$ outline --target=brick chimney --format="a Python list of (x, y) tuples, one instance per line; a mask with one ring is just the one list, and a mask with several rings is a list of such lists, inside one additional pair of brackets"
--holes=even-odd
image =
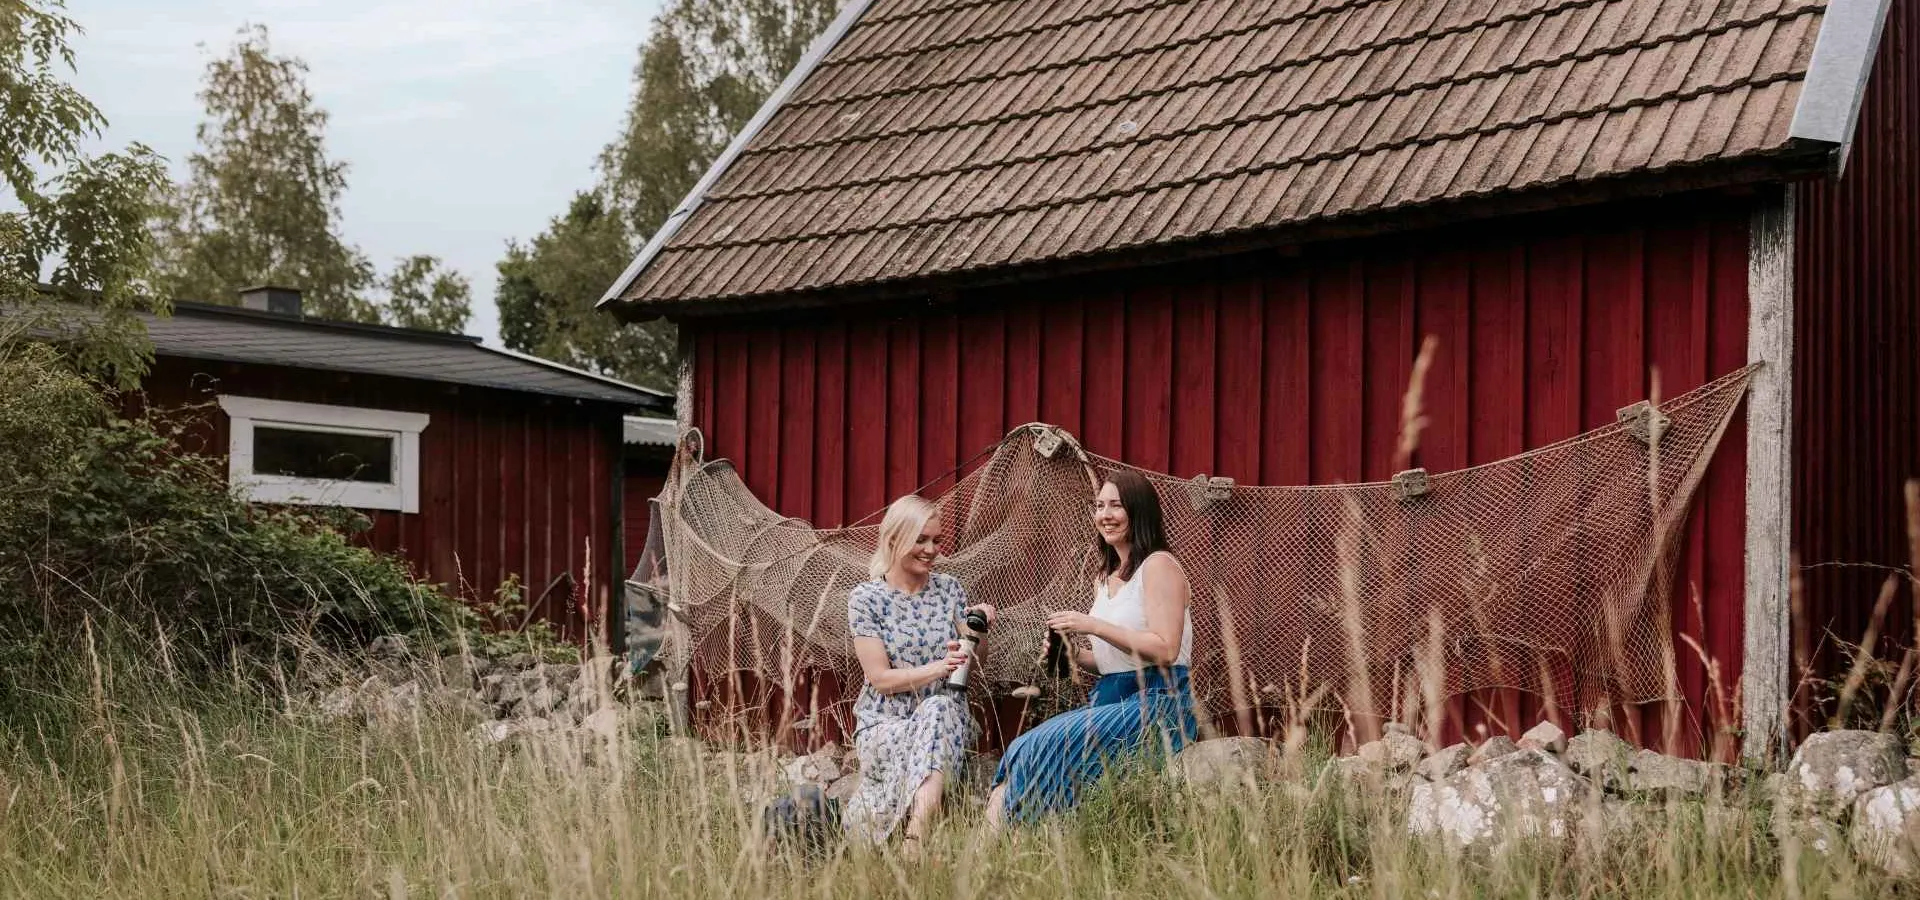
[(303, 315), (301, 290), (294, 288), (262, 285), (243, 289), (239, 292), (242, 308), (291, 316), (299, 316)]

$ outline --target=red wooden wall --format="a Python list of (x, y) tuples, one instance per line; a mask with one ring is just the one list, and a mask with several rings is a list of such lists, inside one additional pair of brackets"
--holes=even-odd
[[(466, 598), (488, 597), (511, 573), (520, 575), (528, 604), (539, 601), (549, 585), (569, 574), (576, 585), (585, 580), (591, 556), (591, 603), (583, 610), (579, 601), (589, 595), (561, 583), (538, 604), (538, 614), (580, 637), (587, 619), (604, 622), (611, 575), (619, 564), (614, 503), (620, 451), (621, 411), (614, 407), (493, 390), (400, 379), (162, 357), (143, 384), (148, 404), (163, 408), (212, 403), (220, 392), (272, 399), (428, 413), (432, 419), (421, 437), (421, 512), (366, 511), (374, 526), (359, 539), (371, 548), (403, 557), (426, 579), (454, 587)], [(225, 457), (228, 439), (226, 415), (210, 406), (188, 439), (189, 449)]]
[[(1748, 209), (1740, 200), (1690, 198), (1680, 202), (1572, 213), (1349, 245), (1311, 247), (1294, 257), (1276, 254), (963, 295), (940, 307), (902, 302), (883, 311), (685, 324), (695, 341), (695, 421), (708, 435), (709, 458), (733, 459), (751, 488), (773, 508), (824, 527), (859, 519), (947, 472), (1021, 423), (1040, 420), (1066, 427), (1096, 452), (1178, 475), (1225, 474), (1247, 484), (1317, 484), (1387, 479), (1410, 367), (1423, 334), (1441, 342), (1425, 394), (1430, 422), (1416, 463), (1436, 472), (1489, 461), (1613, 422), (1616, 408), (1648, 396), (1655, 367), (1665, 396), (1693, 387), (1745, 364)], [(1682, 576), (1705, 600), (1674, 609), (1674, 626), (1699, 640), (1720, 665), (1725, 685), (1737, 684), (1741, 653), (1744, 429), (1737, 419), (1714, 461), (1691, 522)], [(1541, 715), (1533, 699), (1511, 694), (1456, 700), (1457, 728), (1523, 731)], [(1682, 682), (1696, 712), (1708, 708), (1706, 669), (1695, 655), (1681, 652)], [(1660, 729), (1636, 714), (1618, 725), (1653, 743)], [(1681, 750), (1697, 749), (1698, 723), (1689, 721)]]
[[(1803, 567), (1806, 613), (1796, 625), (1796, 636), (1824, 648), (1816, 661), (1823, 672), (1836, 672), (1842, 661), (1833, 640), (1860, 641), (1888, 566), (1909, 565), (1902, 483), (1920, 475), (1920, 273), (1920, 12), (1912, 2), (1893, 2), (1842, 180), (1802, 184), (1796, 194), (1794, 417), (1795, 422), (1794, 541)], [(1891, 617), (1888, 648), (1911, 644), (1912, 591), (1903, 589)]]

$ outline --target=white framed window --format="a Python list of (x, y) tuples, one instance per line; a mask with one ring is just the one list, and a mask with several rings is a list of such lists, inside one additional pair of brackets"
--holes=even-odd
[(229, 480), (254, 502), (336, 506), (415, 513), (419, 511), (419, 435), (431, 421), (428, 414), (274, 400), (221, 394), (217, 401), (230, 417)]

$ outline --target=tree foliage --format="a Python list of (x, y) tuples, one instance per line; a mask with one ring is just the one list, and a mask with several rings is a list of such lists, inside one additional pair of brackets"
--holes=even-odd
[(155, 249), (145, 226), (165, 177), (164, 162), (143, 145), (133, 144), (122, 152), (89, 157), (81, 148), (85, 140), (98, 137), (106, 121), (100, 111), (63, 77), (75, 67), (68, 39), (80, 30), (59, 0), (0, 0), (0, 186), (18, 202), (18, 211), (0, 213), (0, 303), (8, 307), (8, 333), (37, 329), (65, 331), (68, 337), (61, 345), (83, 372), (112, 376), (124, 385), (135, 384), (151, 360), (138, 312), (165, 312), (150, 290)]
[(347, 186), (347, 165), (328, 158), (324, 139), (328, 114), (317, 106), (305, 83), (307, 65), (295, 57), (275, 56), (265, 27), (244, 28), (227, 56), (210, 62), (200, 95), (207, 116), (196, 132), (200, 148), (188, 158), (190, 178), (176, 189), (170, 214), (160, 225), (167, 251), (164, 287), (171, 296), (223, 303), (242, 287), (267, 283), (299, 287), (308, 312), (325, 318), (367, 322), (378, 321), (377, 312), (364, 295), (376, 282), (372, 263), (339, 236), (340, 200)]
[(470, 288), (467, 279), (458, 273), (444, 269), (435, 257), (423, 255), (415, 255), (399, 261), (382, 282), (387, 295), (385, 318), (388, 324), (409, 328), (448, 332), (463, 332), (470, 314)]
[(329, 118), (306, 87), (307, 65), (297, 57), (276, 55), (265, 26), (243, 27), (227, 55), (210, 63), (199, 95), (207, 116), (197, 130), (199, 150), (189, 157), (189, 177), (173, 190), (169, 207), (155, 224), (165, 250), (162, 288), (169, 296), (218, 303), (234, 303), (238, 290), (263, 283), (299, 287), (307, 313), (321, 318), (453, 330), (463, 327), (468, 317), (468, 290), (464, 277), (440, 271), (441, 263), (431, 256), (410, 256), (382, 277), (363, 253), (341, 236), (341, 199), (348, 187), (348, 164), (329, 157), (324, 136)]
[(674, 331), (666, 322), (624, 327), (594, 306), (646, 239), (661, 225), (835, 15), (836, 0), (671, 0), (656, 18), (634, 70), (634, 94), (619, 136), (600, 154), (598, 184), (575, 197), (568, 209), (528, 244), (512, 243), (498, 268), (502, 336), (508, 347), (592, 369), (652, 387), (668, 387), (673, 379)]

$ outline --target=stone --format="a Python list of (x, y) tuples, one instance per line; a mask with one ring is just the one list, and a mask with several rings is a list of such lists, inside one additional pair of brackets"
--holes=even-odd
[(1791, 758), (1774, 800), (1772, 821), (1774, 836), (1783, 841), (1798, 841), (1824, 853), (1838, 849), (1844, 821), (1862, 794), (1907, 779), (1905, 747), (1893, 736), (1866, 731), (1840, 730), (1810, 735)]
[(1409, 807), (1408, 829), (1413, 835), (1436, 839), (1451, 850), (1500, 853), (1521, 841), (1557, 841), (1570, 837), (1580, 805), (1590, 797), (1592, 786), (1556, 757), (1542, 750), (1517, 750), (1468, 767), (1441, 781), (1414, 784)]
[(837, 762), (832, 756), (819, 752), (805, 756), (801, 756), (787, 762), (783, 769), (788, 780), (795, 784), (815, 784), (826, 786), (841, 777), (842, 773)]
[(549, 664), (542, 667), (539, 671), (548, 686), (558, 689), (564, 689), (580, 680), (581, 666), (574, 664)]
[(1415, 772), (1429, 781), (1441, 781), (1464, 769), (1473, 751), (1471, 745), (1461, 742), (1436, 751), (1421, 762)]
[(598, 710), (581, 719), (579, 727), (582, 732), (593, 734), (610, 741), (619, 735), (621, 720), (619, 708), (609, 706)]
[(409, 644), (406, 636), (395, 634), (376, 636), (368, 645), (367, 653), (370, 658), (381, 660), (397, 660), (405, 658), (409, 652)]
[(343, 686), (335, 689), (323, 697), (317, 705), (317, 710), (320, 720), (329, 722), (342, 720), (354, 715), (357, 708), (358, 693), (355, 688)]
[(1567, 743), (1561, 757), (1574, 771), (1593, 779), (1606, 787), (1621, 788), (1625, 786), (1635, 748), (1606, 729), (1592, 729), (1573, 736)]
[(1853, 803), (1851, 845), (1857, 856), (1881, 867), (1895, 877), (1908, 878), (1920, 871), (1920, 777), (1912, 777), (1900, 782), (1866, 791)]
[(422, 689), (417, 681), (410, 681), (386, 691), (377, 692), (368, 697), (365, 705), (367, 718), (389, 723), (411, 719), (422, 707)]
[(1243, 736), (1217, 738), (1195, 742), (1182, 749), (1171, 761), (1169, 772), (1174, 781), (1193, 787), (1215, 787), (1252, 788), (1271, 751), (1271, 745), (1264, 739)]
[(503, 671), (516, 673), (533, 668), (537, 662), (536, 658), (531, 654), (526, 652), (516, 652), (501, 657), (496, 661), (499, 669)]
[(861, 780), (860, 774), (856, 772), (840, 776), (829, 785), (826, 792), (828, 798), (844, 805), (860, 790)]
[(521, 717), (543, 717), (552, 713), (560, 707), (565, 696), (549, 687), (543, 686), (526, 695), (514, 709), (514, 715)]
[(1410, 772), (1425, 756), (1428, 749), (1424, 742), (1408, 734), (1388, 732), (1384, 737), (1360, 746), (1355, 755), (1371, 766), (1379, 768), (1384, 772), (1396, 774)]
[(1512, 739), (1503, 735), (1499, 735), (1487, 739), (1472, 753), (1468, 760), (1468, 767), (1477, 766), (1501, 757), (1519, 752), (1521, 750)]
[(511, 708), (528, 695), (518, 676), (514, 674), (493, 674), (482, 679), (480, 693), (482, 700), (503, 711)]
[(1550, 721), (1543, 720), (1524, 733), (1517, 744), (1519, 749), (1528, 750), (1543, 750), (1556, 753), (1565, 748), (1566, 736), (1563, 730)]
[(1695, 796), (1703, 795), (1724, 781), (1724, 767), (1703, 761), (1673, 757), (1643, 749), (1635, 752), (1631, 758), (1627, 785), (1630, 790), (1667, 793)]

